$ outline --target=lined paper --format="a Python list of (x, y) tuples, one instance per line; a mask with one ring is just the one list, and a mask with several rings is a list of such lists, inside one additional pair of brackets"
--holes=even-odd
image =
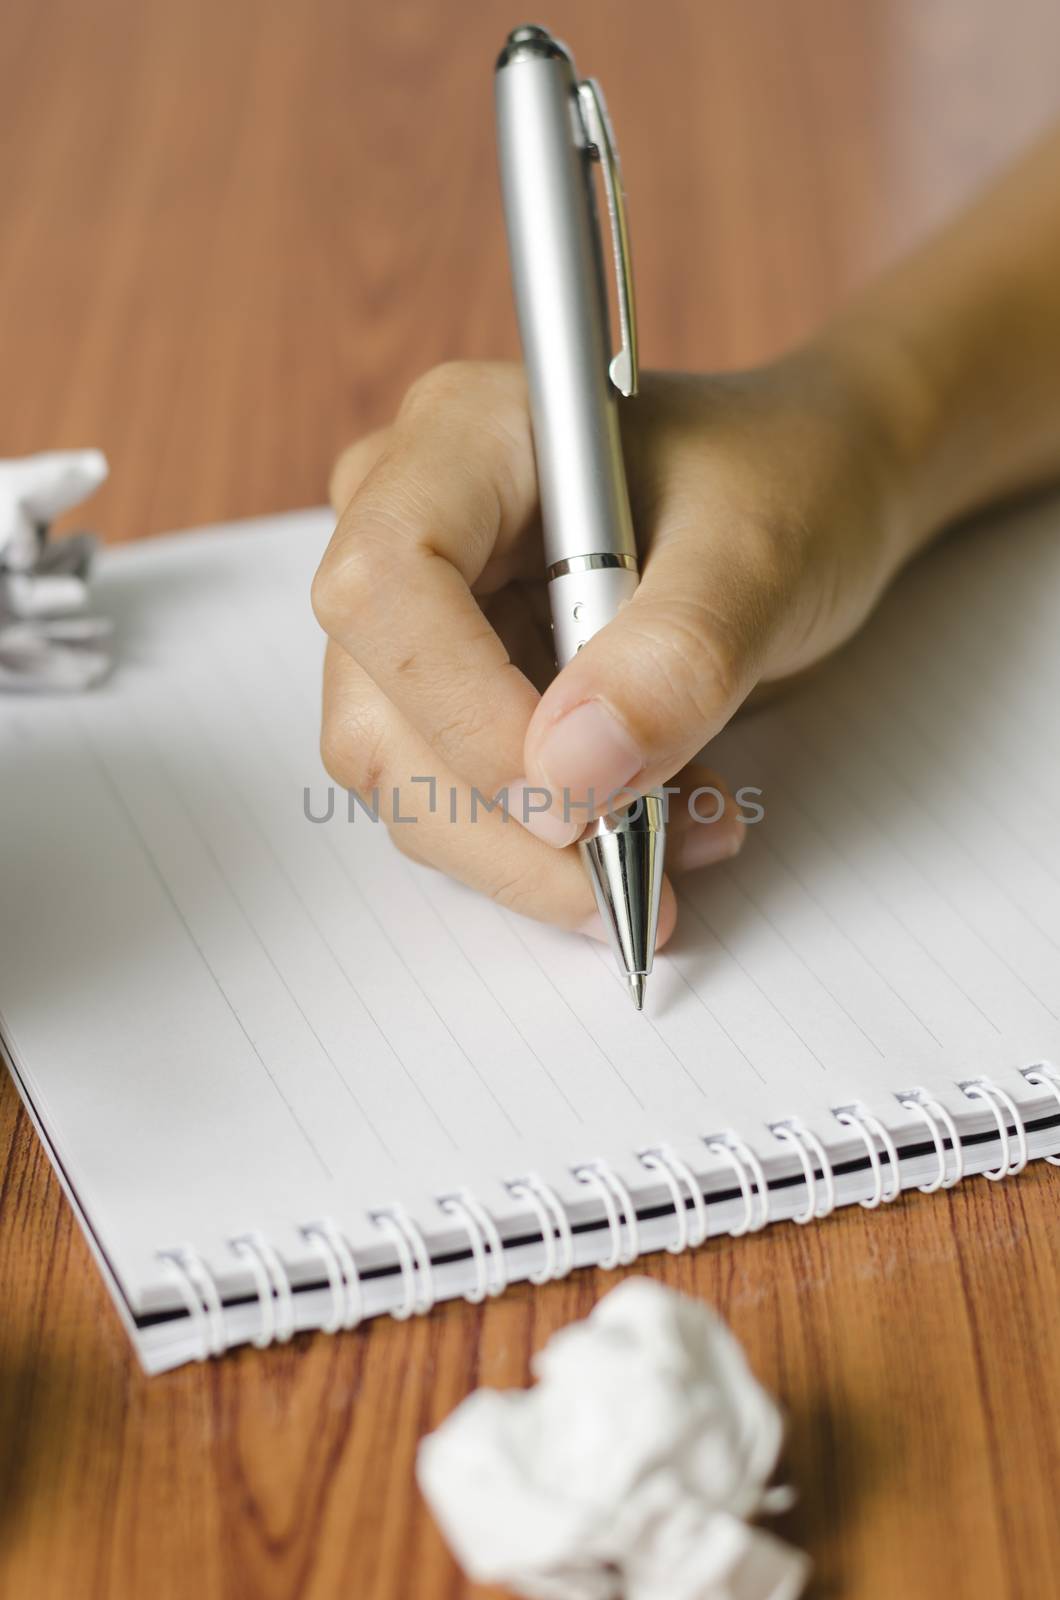
[(321, 809), (328, 786), (317, 756), (321, 641), (308, 606), (309, 583), (331, 523), (323, 511), (198, 533), (106, 555), (97, 601), (118, 623), (119, 666), (111, 682), (90, 697), (1, 702), (0, 1012), (5, 1040), (85, 1211), (134, 1309), (168, 1302), (156, 1252), (186, 1241), (215, 1257), (237, 1233), (261, 1228), (295, 1258), (303, 1223), (337, 1216), (357, 1246), (378, 1245), (368, 1214), (398, 1200), (426, 1218), (438, 1196), (467, 1184), (515, 1215), (502, 1183), (535, 1170), (562, 1188), (577, 1161), (605, 1158), (636, 1182), (635, 1152), (667, 1142), (703, 1167), (703, 1139), (737, 1128), (767, 1157), (777, 1149), (768, 1124), (795, 1116), (830, 1137), (835, 1106), (859, 1102), (893, 1121), (896, 1093), (922, 1082), (947, 1094), (976, 1071), (1003, 1073), (1060, 1053), (1060, 767), (1055, 708), (1060, 697), (1060, 510), (1046, 506), (949, 541), (904, 577), (857, 640), (790, 699), (738, 719), (710, 751), (732, 786), (758, 786), (766, 814), (738, 859), (681, 883), (679, 934), (657, 962), (644, 1017), (633, 1018), (606, 950), (525, 920), (404, 859), (363, 813), (348, 821), (342, 794), (328, 824), (305, 820), (303, 792)]

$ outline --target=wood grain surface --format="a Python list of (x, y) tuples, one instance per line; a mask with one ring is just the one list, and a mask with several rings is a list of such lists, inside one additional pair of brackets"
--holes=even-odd
[[(4, 0), (0, 47), (0, 453), (98, 443), (114, 469), (89, 518), (112, 539), (322, 501), (330, 458), (355, 433), (385, 421), (414, 374), (443, 357), (516, 353), (491, 142), (491, 64), (514, 15), (496, 3), (330, 0)], [(518, 1290), (482, 1311), (455, 1304), (409, 1326), (386, 1323), (145, 1380), (7, 1078), (0, 1087), (0, 1594), (20, 1600), (455, 1600), (473, 1594), (450, 1561), (412, 1485), (415, 1442), (476, 1384), (525, 1384), (530, 1353), (616, 1281), (595, 1273), (540, 1291)], [(840, 298), (944, 215), (1060, 109), (1060, 11), (1052, 0), (714, 0), (555, 0), (545, 16), (605, 84), (625, 150), (646, 363), (682, 368), (758, 361), (807, 332)], [(951, 1195), (906, 1198), (883, 1216), (852, 1209), (811, 1230), (788, 1226), (641, 1268), (718, 1306), (791, 1416), (787, 1467), (801, 1500), (782, 1528), (815, 1558), (815, 1595), (857, 1600), (1055, 1596), (1060, 1590), (1059, 1172), (1042, 1167), (1005, 1186), (973, 1180)]]

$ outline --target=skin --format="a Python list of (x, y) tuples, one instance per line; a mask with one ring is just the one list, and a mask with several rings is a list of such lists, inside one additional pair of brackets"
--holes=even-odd
[[(945, 527), (972, 512), (1060, 476), (1060, 129), (974, 206), (793, 353), (757, 370), (722, 375), (646, 374), (637, 399), (621, 407), (624, 450), (641, 560), (642, 584), (618, 617), (553, 678), (530, 423), (521, 367), (453, 362), (414, 382), (391, 427), (354, 443), (337, 462), (330, 487), (339, 522), (314, 584), (313, 607), (328, 636), (321, 747), (336, 782), (384, 802), (395, 785), (416, 826), (390, 826), (395, 845), (528, 916), (594, 932), (592, 893), (572, 841), (584, 824), (553, 813), (526, 826), (493, 812), (469, 823), (473, 787), (486, 797), (521, 779), (576, 798), (608, 794), (619, 766), (629, 787), (725, 785), (694, 758), (748, 698), (809, 670), (859, 628), (901, 566)], [(674, 801), (667, 871), (694, 870), (736, 853), (746, 832), (732, 797), (713, 825), (691, 826), (684, 803)], [(455, 825), (446, 799), (432, 814), (426, 786), (409, 780), (428, 773), (457, 794)], [(661, 917), (661, 943), (672, 931), (677, 910), (668, 882)]]

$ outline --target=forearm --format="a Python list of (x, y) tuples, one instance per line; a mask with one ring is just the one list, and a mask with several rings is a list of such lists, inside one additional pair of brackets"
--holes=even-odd
[(890, 453), (895, 494), (895, 533), (900, 558), (912, 553), (944, 525), (980, 507), (1060, 477), (1060, 131), (1056, 130), (955, 222), (873, 286), (826, 329), (820, 339), (868, 396)]

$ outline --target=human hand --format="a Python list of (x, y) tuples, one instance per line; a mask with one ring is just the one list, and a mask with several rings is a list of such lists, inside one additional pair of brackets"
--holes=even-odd
[[(681, 799), (695, 787), (723, 784), (693, 760), (757, 685), (809, 668), (857, 628), (904, 556), (890, 436), (850, 364), (819, 346), (775, 365), (729, 376), (646, 375), (638, 398), (622, 408), (623, 442), (643, 578), (634, 598), (554, 679), (531, 435), (523, 370), (509, 365), (456, 363), (437, 368), (412, 386), (392, 426), (349, 447), (335, 466), (331, 493), (340, 520), (313, 587), (314, 608), (327, 635), (322, 744), (326, 766), (338, 782), (365, 797), (376, 791), (397, 847), (527, 914), (571, 928), (593, 925), (592, 889), (572, 843), (584, 826), (585, 812), (564, 816), (562, 803), (676, 782), (667, 851), (668, 871), (689, 870), (735, 854), (745, 828), (731, 796), (719, 821), (697, 824)], [(522, 782), (551, 791), (552, 809), (522, 817), (514, 786)], [(660, 915), (659, 943), (673, 930), (676, 902), (667, 883)], [(510, 819), (472, 801), (509, 789)], [(411, 781), (429, 775), (437, 781), (433, 809), (427, 784)]]

